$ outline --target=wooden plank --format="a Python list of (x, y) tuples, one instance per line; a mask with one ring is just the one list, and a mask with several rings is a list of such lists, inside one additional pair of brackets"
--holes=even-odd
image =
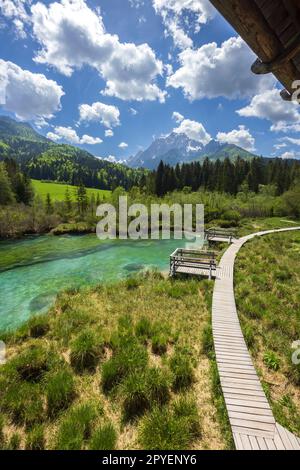
[(240, 435), (245, 434), (249, 436), (255, 436), (256, 438), (260, 437), (264, 438), (268, 438), (273, 439), (274, 433), (269, 431), (265, 431), (254, 429), (240, 427), (236, 426), (232, 426), (232, 432), (240, 434)]
[(243, 450), (252, 450), (252, 446), (250, 441), (249, 436), (241, 434), (243, 435), (239, 436), (241, 437), (242, 444), (243, 446)]
[[(273, 417), (273, 413), (272, 412), (270, 408), (260, 408), (246, 407), (243, 405), (232, 405), (228, 404), (227, 408), (229, 413), (230, 412), (236, 412), (245, 413), (256, 414), (262, 416), (268, 416)], [(275, 420), (274, 417), (273, 421), (275, 425)]]
[(282, 440), (279, 434), (276, 428), (274, 439), (274, 443), (277, 451), (278, 450), (286, 450), (286, 449)]
[(247, 413), (241, 413), (229, 411), (228, 414), (230, 419), (236, 419), (252, 421), (264, 423), (267, 423), (274, 424), (274, 420), (272, 416), (258, 415), (251, 414)]
[(276, 450), (276, 447), (273, 439), (267, 439), (266, 437), (265, 442), (268, 450)]
[(264, 438), (260, 437), (257, 437), (257, 440), (260, 450), (268, 450), (266, 443)]
[(226, 386), (222, 386), (224, 394), (234, 394), (250, 396), (261, 397), (265, 398), (265, 395), (262, 389), (260, 392), (259, 390), (239, 389)]
[(269, 405), (263, 402), (251, 400), (244, 400), (240, 398), (229, 398), (229, 396), (226, 400), (226, 404), (231, 405), (242, 406), (245, 408), (249, 407), (250, 410), (252, 408), (269, 409)]
[(238, 433), (233, 433), (233, 436), (235, 444), (237, 450), (243, 450), (243, 443), (241, 437), (242, 436)]
[(259, 447), (256, 437), (252, 436), (249, 436), (249, 438), (252, 448), (252, 450), (260, 450)]
[(286, 450), (293, 450), (293, 446), (290, 441), (290, 439), (289, 439), (285, 429), (277, 423), (276, 426), (278, 433), (284, 445)]

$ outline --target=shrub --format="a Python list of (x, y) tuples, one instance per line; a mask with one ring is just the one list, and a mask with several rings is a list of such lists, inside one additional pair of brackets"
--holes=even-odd
[(75, 389), (73, 376), (71, 372), (65, 369), (63, 369), (53, 374), (48, 378), (46, 386), (47, 407), (49, 416), (53, 417), (60, 411), (67, 408), (70, 404), (74, 398), (75, 394)]
[(229, 210), (225, 212), (222, 217), (223, 217), (224, 220), (229, 221), (234, 221), (235, 223), (239, 221), (241, 218), (241, 216), (239, 212), (234, 210)]
[(142, 371), (146, 368), (148, 361), (148, 355), (146, 350), (133, 338), (123, 338), (120, 343), (116, 352), (113, 357), (102, 366), (102, 388), (105, 393), (109, 392), (131, 373), (135, 371)]
[(168, 338), (163, 333), (159, 333), (152, 337), (152, 351), (154, 354), (161, 355), (165, 354), (167, 351), (168, 342)]
[(86, 370), (91, 371), (95, 369), (100, 356), (103, 351), (103, 347), (100, 342), (96, 337), (93, 331), (89, 329), (86, 329), (75, 338), (71, 344), (70, 360), (73, 368), (78, 372), (82, 372)]
[(140, 440), (143, 447), (148, 450), (185, 450), (189, 448), (195, 439), (200, 436), (200, 428), (198, 415), (196, 405), (191, 402), (190, 404), (177, 403), (173, 407), (155, 408), (149, 415), (144, 418), (140, 432)]
[(26, 450), (43, 450), (45, 449), (45, 445), (44, 428), (42, 425), (36, 425), (29, 431), (26, 437), (26, 441), (25, 446)]
[(188, 388), (193, 383), (194, 379), (194, 375), (193, 366), (190, 357), (183, 351), (177, 350), (170, 360), (170, 368), (173, 374), (173, 388), (177, 391), (181, 389)]
[(135, 329), (136, 336), (142, 339), (142, 340), (146, 340), (150, 338), (151, 338), (153, 331), (152, 325), (149, 319), (145, 317), (142, 317), (137, 323)]
[(116, 446), (117, 438), (117, 434), (114, 427), (111, 423), (108, 423), (96, 429), (92, 436), (90, 440), (89, 447), (90, 450), (115, 450)]
[(71, 410), (61, 423), (56, 440), (55, 448), (59, 450), (79, 450), (83, 448), (85, 440), (89, 438), (90, 436), (92, 424), (96, 418), (97, 414), (94, 404), (85, 403)]
[(38, 338), (43, 336), (46, 335), (49, 330), (49, 323), (48, 318), (44, 315), (40, 316), (35, 316), (30, 319), (28, 323), (29, 335), (30, 337), (34, 338)]
[(279, 359), (274, 352), (269, 351), (264, 354), (264, 362), (267, 367), (271, 370), (278, 371), (280, 367), (280, 361)]

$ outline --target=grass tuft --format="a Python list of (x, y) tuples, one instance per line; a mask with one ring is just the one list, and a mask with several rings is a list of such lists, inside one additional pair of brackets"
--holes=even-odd
[(131, 420), (143, 414), (147, 410), (156, 405), (161, 405), (167, 402), (170, 396), (169, 389), (169, 382), (165, 372), (157, 368), (146, 369), (146, 372), (135, 372), (130, 375), (124, 383), (122, 387), (121, 394), (124, 398), (123, 407), (124, 419), (127, 421)]
[(200, 437), (201, 433), (200, 421), (196, 403), (191, 401), (189, 402), (185, 399), (181, 399), (172, 406), (160, 408), (156, 408), (144, 418), (140, 430), (140, 441), (144, 449), (149, 450), (176, 450), (189, 449), (195, 440)]
[(173, 374), (173, 387), (175, 391), (180, 391), (180, 390), (189, 388), (195, 380), (193, 365), (190, 356), (183, 350), (177, 349), (170, 360), (170, 368)]
[(143, 371), (147, 365), (148, 361), (148, 354), (144, 347), (134, 338), (122, 338), (119, 344), (119, 347), (110, 360), (103, 364), (101, 378), (103, 392), (108, 393), (132, 372), (139, 371)]
[(45, 444), (44, 427), (41, 425), (36, 425), (27, 434), (25, 446), (26, 450), (44, 450), (45, 448)]
[(162, 355), (166, 353), (167, 352), (168, 342), (168, 337), (163, 333), (158, 333), (152, 337), (152, 352), (157, 355)]
[(77, 372), (81, 373), (85, 371), (94, 371), (97, 365), (101, 355), (103, 351), (103, 346), (100, 341), (96, 336), (92, 329), (86, 329), (80, 333), (71, 343), (70, 361), (72, 366)]
[(72, 402), (75, 396), (75, 388), (73, 374), (65, 368), (61, 370), (56, 372), (49, 377), (47, 381), (46, 388), (47, 409), (49, 417), (55, 417), (57, 413), (67, 408)]
[(115, 429), (112, 423), (106, 423), (95, 430), (91, 437), (89, 444), (89, 450), (115, 450), (117, 441), (117, 434)]
[(94, 404), (86, 403), (87, 404), (80, 405), (70, 411), (67, 416), (63, 419), (58, 431), (58, 434), (56, 439), (55, 448), (61, 450), (78, 450), (83, 449), (86, 440), (90, 437), (91, 433), (92, 425), (98, 415)]

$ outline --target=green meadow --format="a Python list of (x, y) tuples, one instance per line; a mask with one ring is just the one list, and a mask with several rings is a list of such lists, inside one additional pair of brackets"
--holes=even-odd
[[(48, 193), (53, 201), (62, 201), (65, 199), (66, 189), (68, 188), (70, 196), (75, 202), (76, 198), (76, 192), (77, 188), (76, 186), (68, 185), (63, 183), (45, 182), (33, 179), (32, 178), (32, 183), (36, 194), (38, 194), (42, 199), (46, 199)], [(86, 188), (88, 197), (91, 198), (92, 194), (94, 194), (96, 200), (98, 193), (102, 200), (104, 196), (110, 195), (111, 191), (105, 190), (100, 190), (93, 188)]]

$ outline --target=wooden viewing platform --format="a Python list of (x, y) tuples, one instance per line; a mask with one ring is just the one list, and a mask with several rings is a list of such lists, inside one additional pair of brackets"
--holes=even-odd
[(216, 358), (224, 397), (233, 434), (235, 445), (238, 450), (300, 450), (300, 439), (281, 426), (276, 422), (254, 366), (242, 332), (236, 308), (234, 292), (234, 266), (236, 255), (244, 244), (255, 237), (275, 233), (296, 230), (300, 230), (300, 226), (294, 228), (266, 231), (254, 234), (235, 240), (225, 253), (218, 267), (213, 296), (212, 311), (212, 324)]
[(236, 241), (236, 233), (232, 230), (228, 230), (219, 228), (215, 228), (213, 227), (206, 230), (205, 231), (205, 240), (208, 242), (227, 243), (231, 244), (235, 239)]
[(217, 270), (217, 266), (215, 253), (206, 251), (196, 250), (181, 249), (177, 249), (174, 253), (170, 255), (170, 276), (173, 277), (177, 274), (184, 274), (205, 277), (211, 279), (216, 277)]

